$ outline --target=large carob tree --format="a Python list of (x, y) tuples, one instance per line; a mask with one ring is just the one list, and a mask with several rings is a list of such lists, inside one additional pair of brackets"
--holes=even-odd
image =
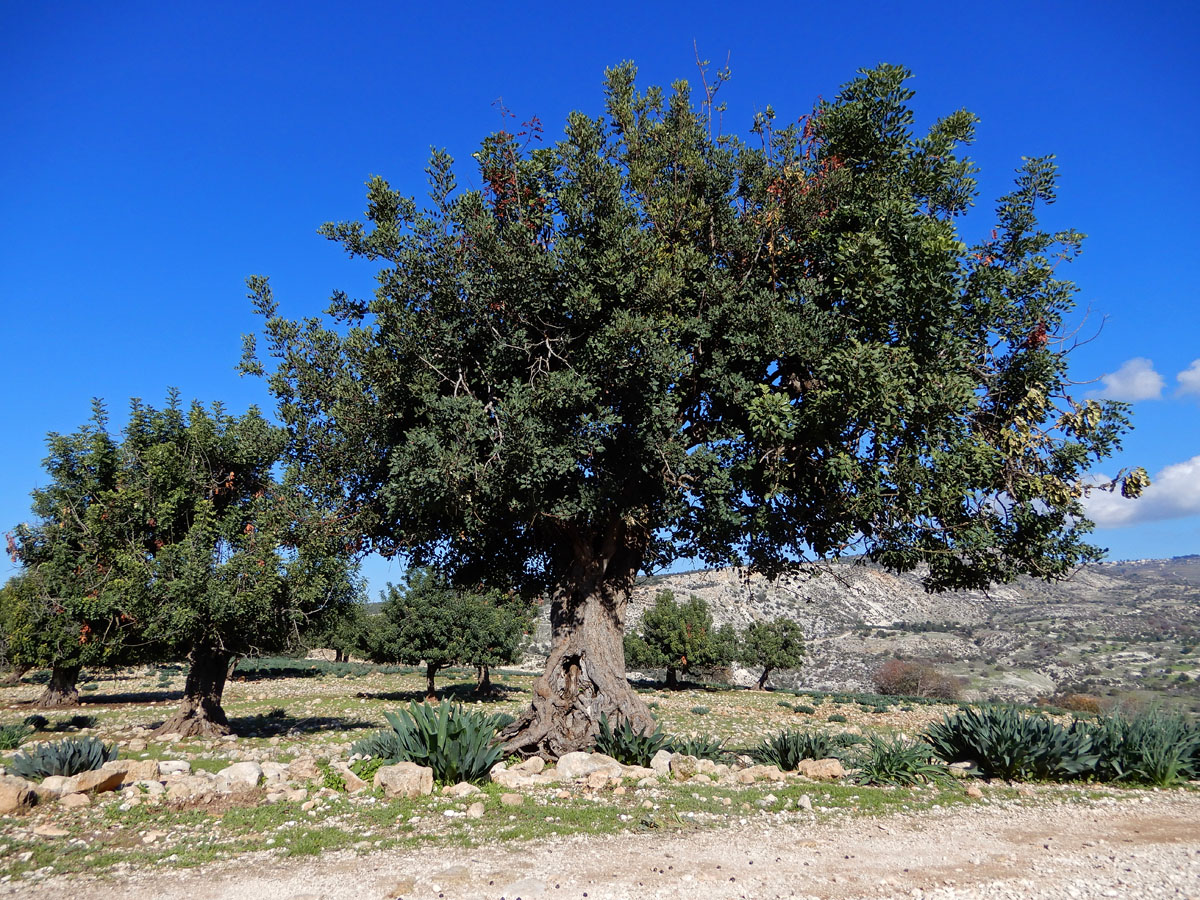
[[(347, 533), (367, 549), (437, 568), (456, 584), (503, 583), (551, 599), (552, 647), (529, 708), (505, 733), (508, 750), (553, 756), (591, 744), (601, 715), (649, 728), (651, 714), (626, 682), (622, 644), (628, 593), (637, 575), (682, 557), (779, 574), (809, 559), (861, 553), (898, 572), (923, 566), (929, 589), (976, 587), (1026, 574), (1053, 579), (1095, 556), (1081, 502), (1087, 469), (1114, 450), (1126, 423), (1124, 407), (1068, 397), (1065, 319), (1076, 288), (1056, 275), (1055, 261), (1075, 254), (1081, 235), (1039, 231), (1035, 208), (1054, 200), (1055, 166), (1049, 158), (1025, 161), (1013, 192), (1000, 200), (995, 232), (974, 247), (962, 243), (955, 222), (975, 200), (974, 166), (955, 152), (973, 137), (974, 116), (956, 111), (916, 137), (904, 69), (885, 65), (863, 73), (797, 123), (780, 128), (771, 109), (755, 117), (748, 140), (716, 131), (712, 81), (697, 108), (686, 84), (639, 93), (631, 64), (609, 71), (603, 115), (571, 114), (561, 141), (540, 147), (538, 123), (488, 137), (476, 154), (480, 190), (457, 190), (450, 156), (437, 151), (428, 165), (432, 199), (423, 209), (376, 176), (369, 182), (366, 220), (325, 225), (322, 233), (378, 267), (378, 289), (370, 300), (335, 294), (326, 320), (282, 318), (265, 278), (250, 281), (275, 363), (270, 379), (307, 491), (341, 510)], [(1134, 495), (1146, 479), (1140, 469), (1122, 478), (1121, 489)], [(244, 369), (264, 373), (250, 337)]]

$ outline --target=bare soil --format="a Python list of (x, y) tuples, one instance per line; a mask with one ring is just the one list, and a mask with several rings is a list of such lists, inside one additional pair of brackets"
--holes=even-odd
[(0, 885), (0, 897), (55, 898), (85, 896), (90, 900), (158, 900), (162, 898), (265, 900), (484, 900), (583, 898), (594, 900), (778, 898), (1015, 898), (1200, 898), (1200, 794), (1176, 790), (1123, 799), (1037, 805), (957, 807), (911, 815), (853, 819), (823, 824), (752, 824), (687, 833), (568, 838), (474, 849), (432, 848), (358, 856), (348, 853), (281, 861), (264, 852), (223, 864), (188, 870), (161, 869), (99, 879), (56, 876), (33, 883)]

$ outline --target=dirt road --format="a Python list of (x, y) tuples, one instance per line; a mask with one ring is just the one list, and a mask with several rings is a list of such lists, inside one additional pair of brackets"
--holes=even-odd
[(1085, 803), (962, 807), (910, 816), (866, 817), (831, 823), (749, 824), (738, 827), (688, 833), (584, 837), (483, 849), (435, 848), (361, 856), (340, 853), (318, 858), (279, 860), (266, 854), (196, 870), (160, 870), (102, 879), (51, 877), (35, 883), (0, 885), (0, 897), (84, 900), (225, 900), (438, 900), (653, 900), (809, 898), (944, 898), (1089, 900), (1093, 898), (1200, 898), (1200, 794), (1172, 792)]

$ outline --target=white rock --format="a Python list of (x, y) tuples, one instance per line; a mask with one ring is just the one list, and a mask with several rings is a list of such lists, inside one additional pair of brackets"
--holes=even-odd
[(262, 767), (257, 762), (249, 761), (241, 761), (217, 772), (217, 781), (226, 783), (232, 788), (252, 788), (257, 787), (264, 774)]
[(623, 767), (618, 761), (604, 754), (575, 751), (566, 754), (560, 757), (556, 765), (557, 780), (573, 780), (584, 778), (596, 772), (603, 772), (611, 777), (621, 777)]

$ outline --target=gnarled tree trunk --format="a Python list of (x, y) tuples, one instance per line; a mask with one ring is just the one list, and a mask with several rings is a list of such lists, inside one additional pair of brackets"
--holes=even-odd
[(493, 693), (493, 686), (490, 677), (490, 666), (484, 664), (476, 667), (476, 671), (477, 679), (473, 694), (477, 696), (485, 696)]
[(765, 667), (757, 683), (757, 690), (765, 690), (769, 675), (773, 669), (769, 667)]
[(575, 540), (568, 578), (551, 604), (552, 645), (543, 674), (534, 682), (532, 705), (502, 732), (505, 751), (554, 759), (566, 753), (587, 748), (594, 742), (602, 713), (615, 723), (627, 720), (636, 731), (654, 729), (654, 717), (626, 680), (623, 640), (627, 601), (645, 546), (619, 542), (623, 529), (617, 529), (602, 541)]
[(221, 704), (224, 689), (234, 657), (228, 652), (196, 649), (191, 653), (191, 663), (185, 685), (183, 704), (180, 709), (158, 728), (155, 734), (179, 734), (183, 736), (218, 736), (230, 734), (232, 730)]
[(36, 707), (49, 708), (74, 707), (79, 705), (79, 692), (76, 684), (82, 667), (75, 665), (61, 665), (55, 664), (52, 669), (50, 680), (43, 692), (35, 702)]
[(434, 703), (438, 701), (435, 679), (436, 674), (440, 667), (438, 665), (427, 663), (426, 668), (427, 689), (425, 698), (427, 702)]
[(7, 686), (15, 685), (19, 683), (21, 679), (31, 668), (30, 666), (18, 665), (10, 668), (0, 679), (0, 685)]

